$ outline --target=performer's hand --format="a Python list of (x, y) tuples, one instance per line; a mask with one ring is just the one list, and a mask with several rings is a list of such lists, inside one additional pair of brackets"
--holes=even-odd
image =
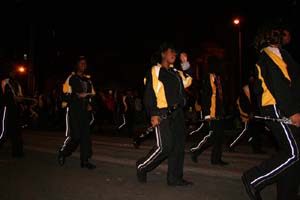
[(206, 117), (205, 115), (205, 119), (204, 117), (205, 121), (210, 121), (215, 119), (216, 118), (209, 115), (207, 115)]
[(291, 120), (293, 125), (297, 126), (295, 127), (300, 127), (300, 113), (297, 113), (291, 116), (290, 117)]
[(154, 127), (160, 124), (161, 118), (160, 120), (160, 116), (152, 116), (151, 119), (151, 123), (153, 127)]
[(80, 98), (84, 98), (88, 96), (88, 93), (79, 93), (76, 95)]
[(93, 110), (91, 105), (88, 105), (87, 109), (88, 111), (92, 111)]

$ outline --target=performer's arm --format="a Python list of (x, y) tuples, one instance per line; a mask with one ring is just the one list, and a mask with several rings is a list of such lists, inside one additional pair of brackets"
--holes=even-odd
[(157, 102), (155, 93), (153, 89), (153, 87), (151, 73), (148, 73), (146, 77), (145, 84), (144, 102), (145, 108), (149, 116), (158, 116), (159, 114), (159, 110), (157, 106)]
[(215, 118), (216, 108), (216, 87), (214, 83), (214, 76), (213, 74), (209, 74), (207, 78), (206, 76), (203, 80), (203, 84), (202, 93), (201, 98), (202, 96), (203, 113), (205, 117), (205, 119), (210, 119)]

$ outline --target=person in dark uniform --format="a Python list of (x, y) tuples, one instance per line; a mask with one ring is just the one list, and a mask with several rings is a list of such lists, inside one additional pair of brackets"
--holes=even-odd
[(192, 182), (183, 179), (184, 152), (185, 140), (185, 123), (183, 109), (186, 103), (185, 93), (184, 88), (189, 86), (192, 82), (192, 78), (183, 74), (183, 72), (176, 69), (172, 65), (175, 61), (176, 57), (176, 53), (172, 45), (165, 43), (160, 46), (159, 55), (160, 58), (159, 63), (155, 64), (147, 73), (145, 79), (145, 85), (144, 104), (148, 114), (151, 118), (151, 122), (156, 136), (156, 144), (150, 152), (144, 157), (139, 159), (136, 163), (137, 177), (139, 182), (145, 183), (147, 180), (147, 173), (157, 167), (160, 163), (166, 159), (168, 159), (168, 169), (167, 182), (169, 186), (185, 186), (192, 185)]
[(222, 160), (222, 147), (224, 135), (224, 131), (225, 125), (224, 121), (225, 113), (224, 103), (223, 84), (221, 78), (220, 68), (222, 67), (220, 59), (214, 56), (210, 56), (208, 59), (208, 73), (202, 78), (201, 101), (201, 105), (203, 112), (204, 118), (208, 123), (209, 129), (208, 134), (204, 136), (202, 140), (195, 146), (190, 149), (191, 153), (191, 158), (194, 163), (198, 163), (198, 156), (205, 150), (211, 146), (213, 146), (211, 157), (211, 164), (216, 165), (227, 165), (228, 163)]
[(64, 99), (63, 106), (66, 107), (66, 139), (63, 145), (59, 150), (58, 161), (60, 165), (64, 165), (66, 157), (71, 155), (77, 148), (80, 144), (80, 150), (81, 168), (93, 169), (97, 167), (93, 164), (88, 161), (92, 155), (92, 148), (91, 139), (90, 126), (93, 120), (93, 97), (95, 96), (95, 92), (89, 75), (86, 75), (85, 72), (87, 67), (87, 63), (85, 57), (80, 57), (77, 63), (75, 72), (74, 72), (68, 77), (63, 86)]
[(11, 69), (8, 77), (2, 80), (1, 85), (2, 94), (1, 99), (1, 114), (0, 145), (4, 143), (7, 137), (9, 137), (11, 142), (12, 148), (12, 157), (24, 157), (23, 146), (23, 142), (21, 128), (21, 121), (20, 117), (21, 111), (20, 103), (22, 100), (23, 95), (21, 86), (19, 82), (17, 81), (16, 76), (17, 71), (16, 67), (10, 66)]
[(251, 82), (249, 81), (243, 85), (242, 89), (241, 89), (239, 97), (237, 98), (236, 105), (240, 115), (240, 119), (243, 125), (243, 127), (242, 131), (238, 133), (230, 143), (229, 148), (230, 151), (235, 151), (234, 149), (237, 145), (241, 143), (244, 138), (247, 138), (249, 142), (251, 142), (252, 149), (253, 153), (264, 153), (262, 150), (261, 140), (261, 136), (260, 136), (263, 132), (263, 125), (258, 122), (254, 120), (254, 115), (260, 115), (257, 111), (257, 107), (256, 98), (254, 98)]
[(136, 115), (135, 106), (135, 98), (132, 89), (128, 89), (122, 97), (122, 120), (123, 118), (122, 123), (118, 128), (119, 129), (123, 128), (125, 125), (127, 129), (127, 136), (130, 136), (128, 137), (133, 138), (135, 134), (134, 135), (135, 129), (135, 113)]
[(280, 47), (282, 38), (282, 30), (272, 24), (267, 26), (263, 26), (258, 32), (255, 39), (255, 44), (256, 48), (259, 52), (259, 56), (256, 65), (255, 75), (257, 80), (255, 83), (255, 93), (257, 96), (261, 114), (263, 116), (268, 116), (272, 118), (281, 119), (285, 117), (289, 118), (292, 124), (287, 124), (282, 122), (266, 121), (266, 124), (277, 141), (279, 148), (278, 152), (270, 158), (264, 161), (258, 165), (247, 170), (243, 174), (241, 178), (247, 193), (250, 199), (261, 199), (260, 192), (268, 185), (275, 183), (277, 184), (277, 199), (280, 200), (286, 199), (293, 200), (300, 198), (297, 196), (299, 184), (299, 174), (300, 170), (299, 166), (300, 128), (300, 112), (299, 105), (297, 101), (300, 87), (294, 81), (294, 77), (299, 77), (299, 73), (293, 70), (299, 67), (290, 55)]

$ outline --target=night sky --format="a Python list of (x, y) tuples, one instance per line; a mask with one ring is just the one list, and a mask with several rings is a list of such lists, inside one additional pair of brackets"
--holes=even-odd
[[(198, 2), (200, 6), (188, 4), (184, 2), (178, 3), (171, 2), (165, 6), (148, 1), (139, 4), (126, 2), (127, 3), (110, 2), (110, 6), (99, 1), (99, 5), (85, 1), (77, 3), (62, 3), (58, 1), (46, 1), (38, 4), (32, 1), (18, 0), (13, 6), (15, 18), (9, 17), (2, 30), (0, 55), (2, 60), (9, 59), (21, 59), (23, 54), (33, 50), (35, 71), (40, 88), (44, 87), (44, 80), (48, 78), (62, 80), (71, 72), (76, 56), (84, 55), (88, 58), (90, 71), (98, 85), (106, 85), (117, 82), (118, 85), (134, 86), (141, 83), (145, 71), (149, 66), (150, 57), (157, 49), (160, 43), (164, 41), (170, 41), (180, 50), (187, 51), (193, 59), (201, 49), (201, 44), (206, 41), (213, 41), (230, 53), (236, 48), (237, 34), (237, 27), (233, 27), (232, 20), (234, 16), (241, 16), (242, 21), (241, 28), (243, 35), (244, 55), (250, 48), (257, 26), (266, 19), (281, 18), (289, 22), (293, 27), (297, 27), (295, 18), (300, 3), (293, 0), (281, 1), (281, 4), (260, 7), (259, 1), (227, 1), (221, 4), (216, 1), (212, 1), (207, 5), (203, 5), (202, 1)], [(292, 41), (299, 42), (297, 28), (293, 28), (296, 34)], [(253, 62), (251, 57), (245, 56), (244, 62), (249, 63)]]

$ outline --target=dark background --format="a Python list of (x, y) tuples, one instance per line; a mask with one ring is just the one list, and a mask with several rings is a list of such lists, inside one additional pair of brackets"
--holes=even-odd
[(44, 90), (54, 81), (63, 81), (73, 68), (76, 58), (81, 55), (85, 55), (88, 59), (89, 69), (98, 88), (111, 86), (136, 87), (142, 84), (143, 77), (146, 69), (150, 67), (150, 57), (163, 41), (170, 41), (180, 50), (184, 50), (188, 52), (191, 60), (197, 59), (206, 41), (212, 41), (220, 47), (225, 49), (226, 57), (233, 65), (237, 64), (238, 29), (232, 23), (233, 18), (237, 16), (241, 17), (243, 65), (246, 69), (253, 65), (255, 61), (255, 56), (251, 44), (258, 25), (270, 20), (284, 20), (292, 29), (293, 38), (292, 43), (295, 57), (299, 57), (297, 47), (299, 43), (298, 12), (300, 3), (294, 0), (264, 2), (260, 1), (228, 1), (224, 2), (212, 1), (207, 2), (201, 1), (192, 3), (186, 2), (159, 2), (144, 1), (139, 3), (133, 2), (100, 2), (79, 1), (75, 2), (57, 1), (46, 1), (40, 2), (24, 0), (18, 0), (7, 6), (8, 14), (2, 17), (3, 21), (1, 32), (1, 38), (0, 57), (2, 62), (9, 60), (22, 60), (24, 53), (29, 54), (39, 90)]

